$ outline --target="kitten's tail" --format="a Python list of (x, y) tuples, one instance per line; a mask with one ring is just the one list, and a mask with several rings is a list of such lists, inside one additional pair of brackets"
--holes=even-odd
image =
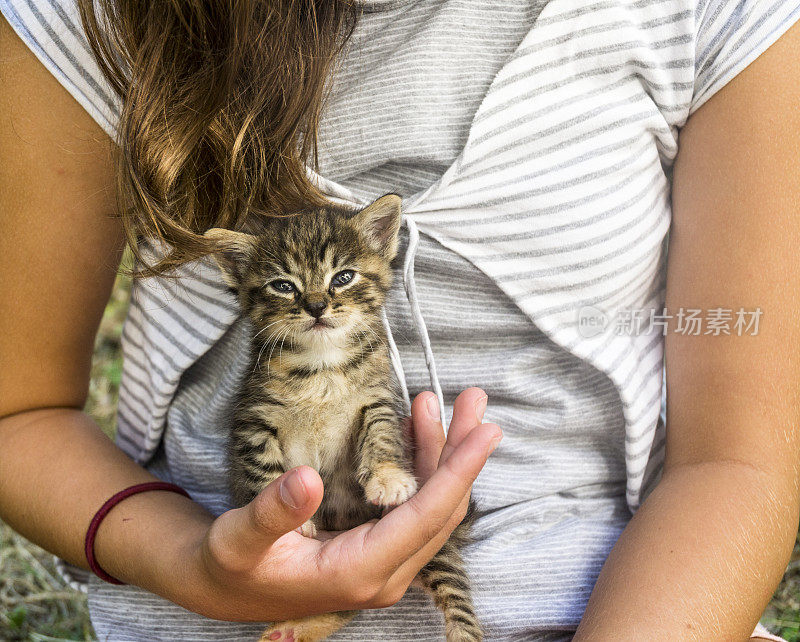
[(431, 594), (437, 607), (444, 612), (447, 642), (481, 642), (483, 638), (483, 629), (475, 613), (472, 601), (469, 579), (465, 569), (463, 559), (459, 549), (469, 541), (469, 530), (473, 521), (474, 505), (470, 501), (470, 508), (464, 520), (453, 532), (442, 548), (420, 572), (419, 576), (423, 585)]

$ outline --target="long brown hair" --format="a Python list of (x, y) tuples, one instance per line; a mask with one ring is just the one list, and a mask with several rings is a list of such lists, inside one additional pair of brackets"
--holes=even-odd
[[(85, 33), (103, 72), (122, 103), (115, 150), (117, 204), (130, 246), (145, 266), (141, 274), (150, 276), (207, 253), (211, 247), (201, 234), (211, 227), (239, 229), (248, 215), (281, 215), (311, 204), (323, 204), (326, 200), (307, 177), (306, 164), (316, 165), (318, 121), (333, 64), (356, 24), (355, 0), (78, 0)], [(172, 249), (165, 258), (149, 266), (139, 252), (137, 240), (143, 236), (160, 238)]]

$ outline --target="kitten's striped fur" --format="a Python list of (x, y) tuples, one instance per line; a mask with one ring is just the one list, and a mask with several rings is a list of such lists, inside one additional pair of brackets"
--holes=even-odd
[[(302, 530), (312, 536), (317, 529), (345, 530), (380, 516), (383, 507), (402, 503), (417, 491), (409, 451), (401, 425), (399, 397), (393, 386), (390, 361), (380, 314), (391, 280), (391, 262), (397, 251), (401, 214), (399, 196), (386, 195), (358, 213), (332, 206), (253, 223), (245, 233), (214, 229), (206, 234), (220, 244), (215, 256), (229, 285), (237, 292), (241, 305), (254, 325), (251, 362), (236, 409), (229, 451), (230, 485), (235, 502), (242, 506), (285, 471), (299, 465), (313, 466), (323, 478), (325, 492), (319, 509)], [(469, 583), (459, 549), (467, 543), (473, 511), (472, 504), (468, 515), (433, 559), (421, 570), (419, 578), (444, 614), (448, 642), (476, 642), (484, 638), (472, 605)], [(346, 624), (357, 613), (351, 610), (274, 624), (261, 638), (265, 642), (276, 632), (300, 642), (322, 640)]]

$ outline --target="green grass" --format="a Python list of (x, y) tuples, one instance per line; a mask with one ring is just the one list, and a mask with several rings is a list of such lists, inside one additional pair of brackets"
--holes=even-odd
[[(94, 636), (88, 616), (85, 597), (62, 582), (53, 565), (52, 556), (15, 533), (0, 521), (0, 642), (71, 640), (93, 640)], [(110, 437), (115, 429), (115, 412), (121, 369), (119, 337), (127, 306), (130, 279), (119, 275), (100, 327), (95, 346), (87, 411)], [(800, 642), (800, 537), (785, 575), (762, 620), (769, 629), (792, 642)]]
[(782, 636), (789, 642), (800, 642), (800, 535), (798, 535), (793, 554), (782, 582), (776, 591), (762, 619), (762, 623), (772, 631)]
[(64, 584), (53, 566), (52, 556), (15, 533), (11, 528), (0, 522), (0, 640), (12, 642), (21, 641), (70, 640), (93, 640), (94, 636), (88, 616), (85, 596)]

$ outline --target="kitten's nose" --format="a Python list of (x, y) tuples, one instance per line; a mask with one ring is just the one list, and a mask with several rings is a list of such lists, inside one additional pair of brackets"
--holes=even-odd
[(314, 301), (306, 302), (304, 308), (309, 314), (315, 318), (320, 318), (326, 309), (327, 307), (327, 301), (324, 300), (320, 301)]

